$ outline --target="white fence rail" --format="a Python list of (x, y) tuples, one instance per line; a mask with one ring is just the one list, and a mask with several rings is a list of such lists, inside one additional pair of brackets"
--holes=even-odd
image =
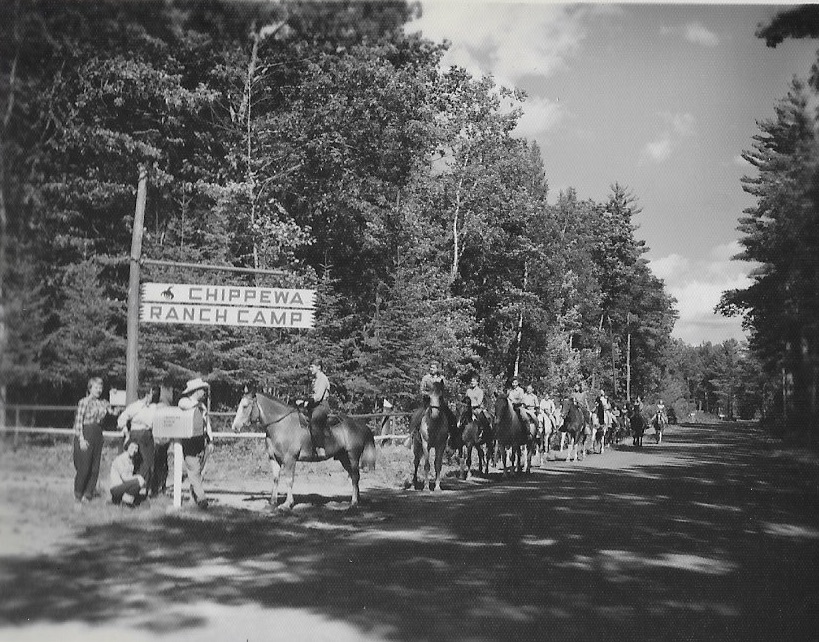
[[(33, 434), (50, 435), (60, 437), (73, 435), (73, 429), (50, 425), (42, 426), (35, 425), (34, 416), (38, 413), (49, 416), (52, 424), (54, 415), (65, 415), (66, 419), (58, 422), (64, 426), (73, 423), (73, 414), (76, 410), (76, 406), (10, 405), (6, 404), (5, 408), (7, 425), (0, 428), (0, 434), (14, 434), (15, 444), (19, 434)], [(387, 414), (383, 413), (353, 414), (347, 415), (356, 419), (367, 419), (369, 424), (375, 423), (378, 429), (373, 430), (376, 443), (407, 439), (407, 433), (394, 433), (396, 423), (402, 423), (404, 418), (410, 416), (410, 412), (392, 412)], [(265, 437), (265, 432), (234, 432), (216, 431), (212, 434), (215, 440), (256, 439)], [(211, 412), (212, 418), (219, 421), (232, 418), (235, 413), (227, 412)], [(111, 439), (121, 438), (120, 430), (103, 430), (103, 437)], [(29, 422), (24, 422), (23, 418), (27, 413)]]

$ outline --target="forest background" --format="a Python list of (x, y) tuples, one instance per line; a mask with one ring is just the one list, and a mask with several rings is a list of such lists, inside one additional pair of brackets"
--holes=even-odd
[[(140, 327), (140, 381), (182, 386), (191, 376), (207, 376), (218, 404), (233, 405), (247, 382), (289, 399), (306, 394), (310, 359), (323, 359), (339, 409), (371, 411), (387, 399), (403, 410), (417, 404), (418, 384), (430, 361), (440, 361), (453, 394), (459, 397), (473, 372), (491, 394), (505, 387), (515, 371), (540, 393), (564, 394), (577, 381), (624, 399), (628, 345), (631, 395), (664, 400), (681, 416), (696, 408), (742, 418), (785, 411), (783, 389), (805, 379), (789, 364), (783, 336), (758, 332), (760, 303), (745, 291), (726, 294), (722, 312), (746, 315), (752, 350), (734, 340), (694, 347), (672, 338), (674, 302), (642, 256), (647, 248), (635, 236), (639, 197), (615, 181), (605, 202), (589, 201), (567, 188), (550, 204), (540, 148), (513, 133), (526, 98), (523, 93), (439, 64), (446, 45), (403, 32), (419, 5), (405, 2), (264, 2), (163, 0), (74, 2), (15, 0), (0, 8), (0, 114), (0, 387), (8, 402), (73, 403), (84, 393), (87, 377), (101, 374), (111, 386), (124, 388), (128, 263), (139, 167), (150, 171), (143, 255), (155, 259), (285, 270), (286, 277), (242, 277), (182, 268), (143, 266), (142, 281), (315, 288), (319, 292), (315, 328), (309, 331), (145, 324)], [(817, 92), (815, 81), (784, 101), (801, 106), (802, 140), (815, 156), (816, 115), (810, 113), (805, 92)], [(747, 157), (764, 174), (770, 137), (795, 131), (782, 124), (774, 134), (764, 129)], [(773, 207), (761, 179), (752, 178), (744, 188), (761, 190), (759, 216), (748, 212), (747, 231)]]

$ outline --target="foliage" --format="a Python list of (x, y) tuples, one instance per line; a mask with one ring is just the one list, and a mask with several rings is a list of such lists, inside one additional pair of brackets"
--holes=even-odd
[(1, 295), (11, 349), (3, 354), (2, 373), (15, 377), (15, 395), (53, 390), (58, 398), (75, 399), (89, 373), (104, 374), (114, 386), (124, 384), (125, 289), (138, 167), (151, 168), (143, 254), (164, 260), (280, 269), (283, 276), (234, 277), (179, 267), (144, 266), (142, 281), (285, 286), (317, 289), (316, 327), (308, 331), (260, 330), (195, 326), (143, 325), (140, 331), (140, 376), (178, 386), (194, 375), (208, 375), (220, 403), (233, 403), (242, 384), (249, 381), (290, 400), (308, 392), (308, 362), (318, 354), (324, 361), (339, 407), (369, 411), (387, 397), (401, 409), (415, 405), (418, 382), (430, 360), (441, 361), (453, 394), (459, 394), (471, 373), (478, 372), (490, 393), (506, 385), (512, 372), (559, 395), (580, 379), (624, 390), (626, 338), (631, 333), (632, 389), (642, 395), (658, 390), (674, 319), (673, 302), (647, 267), (633, 220), (640, 212), (633, 194), (616, 183), (606, 204), (580, 199), (571, 188), (550, 203), (540, 149), (513, 134), (527, 96), (456, 68), (439, 69), (444, 46), (401, 31), (417, 6), (402, 2), (135, 2), (53, 3), (20, 0), (0, 29), (3, 86), (13, 88), (0, 143), (0, 202), (10, 237)]

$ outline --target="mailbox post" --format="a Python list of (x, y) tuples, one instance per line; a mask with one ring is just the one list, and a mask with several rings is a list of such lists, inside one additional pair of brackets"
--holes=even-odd
[(174, 465), (173, 482), (174, 486), (173, 495), (173, 508), (180, 508), (182, 496), (182, 471), (183, 457), (182, 440), (204, 435), (204, 417), (198, 408), (193, 408), (189, 410), (184, 410), (177, 407), (159, 407), (156, 412), (153, 424), (153, 433), (155, 438), (165, 438), (173, 440)]

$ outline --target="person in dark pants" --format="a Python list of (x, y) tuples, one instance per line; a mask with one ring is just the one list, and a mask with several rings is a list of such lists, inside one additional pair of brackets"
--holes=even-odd
[(126, 440), (125, 449), (112, 463), (110, 475), (110, 484), (109, 488), (113, 503), (134, 506), (138, 505), (144, 498), (147, 493), (146, 481), (141, 474), (134, 474), (135, 459), (139, 451), (139, 444), (133, 440)]
[(209, 384), (200, 378), (196, 378), (187, 382), (186, 387), (178, 403), (178, 407), (184, 410), (198, 408), (204, 417), (205, 429), (205, 435), (181, 440), (185, 467), (191, 487), (191, 495), (198, 507), (204, 509), (208, 508), (209, 502), (205, 494), (202, 477), (202, 471), (210, 449), (212, 449), (212, 435), (207, 406), (205, 402), (209, 389)]
[(159, 385), (153, 385), (146, 396), (128, 405), (120, 415), (117, 422), (118, 426), (123, 432), (124, 439), (135, 442), (139, 445), (138, 470), (139, 474), (149, 485), (153, 476), (155, 453), (155, 445), (152, 431), (154, 416), (160, 401), (161, 389)]
[(309, 428), (315, 455), (321, 458), (326, 457), (324, 445), (324, 435), (328, 428), (330, 382), (322, 369), (321, 360), (313, 359), (310, 365), (310, 371), (313, 376), (313, 392), (307, 406), (309, 417)]
[(101, 421), (109, 414), (117, 414), (118, 410), (112, 407), (108, 401), (100, 398), (103, 388), (103, 380), (99, 377), (93, 377), (88, 381), (87, 388), (88, 394), (78, 402), (74, 423), (73, 461), (76, 471), (74, 483), (75, 502), (90, 502), (94, 497), (98, 480), (102, 453), (103, 437)]

